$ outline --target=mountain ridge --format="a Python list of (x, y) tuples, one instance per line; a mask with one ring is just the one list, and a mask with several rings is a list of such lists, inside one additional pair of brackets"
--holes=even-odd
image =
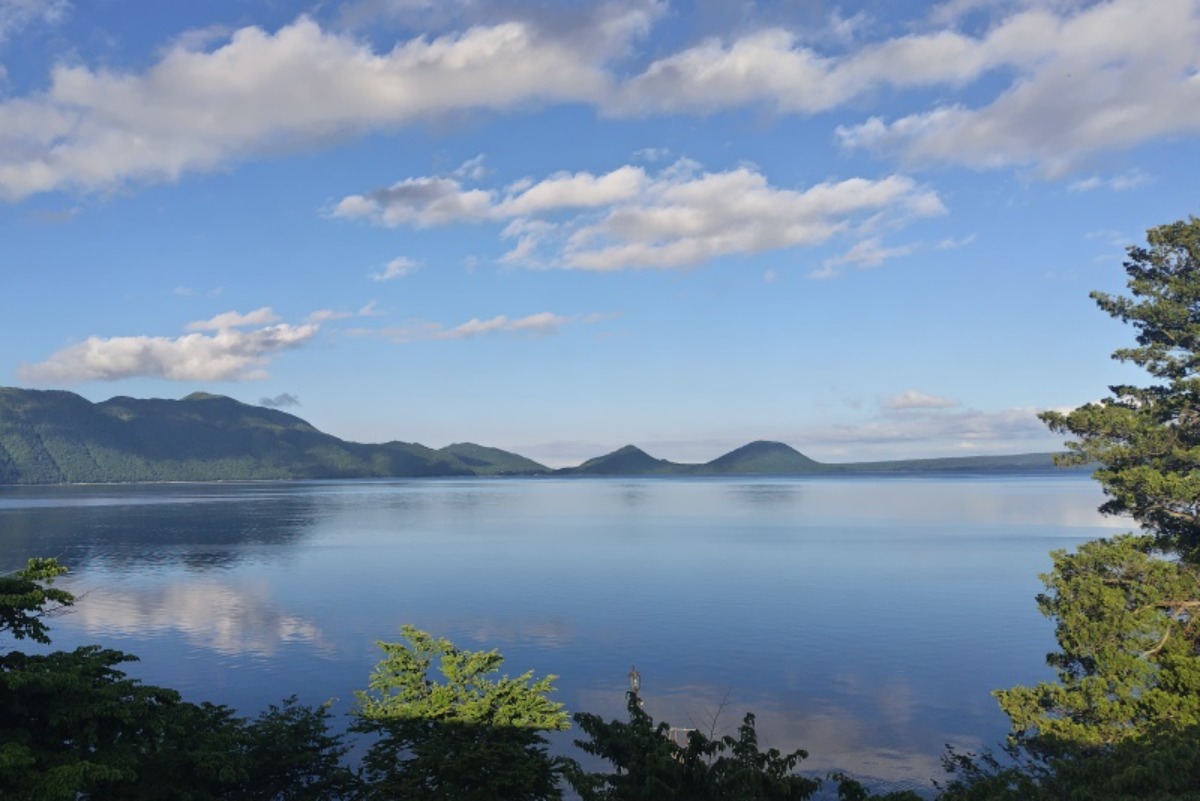
[(656, 457), (630, 444), (576, 466), (553, 470), (519, 454), (473, 443), (454, 443), (438, 449), (399, 440), (374, 445), (347, 441), (322, 432), (300, 417), (280, 410), (247, 404), (225, 396), (196, 391), (179, 400), (118, 396), (95, 403), (68, 391), (0, 387), (0, 484), (108, 483), (166, 481), (262, 480), (517, 475), (527, 476), (814, 475), (1043, 471), (1054, 470), (1050, 453), (848, 463), (820, 463), (780, 441), (756, 440), (702, 464), (678, 463)]

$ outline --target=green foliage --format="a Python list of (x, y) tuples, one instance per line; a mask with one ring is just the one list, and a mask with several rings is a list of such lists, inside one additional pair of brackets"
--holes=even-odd
[[(553, 690), (553, 675), (535, 680), (531, 671), (514, 678), (498, 675), (503, 659), (495, 650), (471, 652), (410, 626), (402, 627), (404, 642), (378, 644), (385, 654), (370, 678), (368, 691), (358, 692), (355, 730), (378, 737), (363, 760), (372, 798), (435, 799), (473, 801), (561, 798), (559, 780), (567, 762), (549, 756), (542, 732), (567, 729), (569, 720), (561, 704), (547, 698)], [(436, 662), (442, 682), (430, 676)]]
[(1183, 801), (1200, 799), (1200, 727), (1189, 727), (1173, 732), (1159, 732), (1143, 737), (1126, 739), (1110, 747), (1083, 752), (1063, 748), (1057, 755), (1035, 756), (1015, 742), (1006, 745), (1002, 759), (991, 753), (980, 755), (950, 752), (945, 761), (945, 767), (952, 778), (938, 796), (939, 801), (1061, 801), (1065, 799), (1117, 801)]
[(575, 741), (579, 748), (612, 764), (614, 773), (588, 773), (576, 768), (571, 771), (570, 782), (584, 801), (787, 801), (810, 798), (820, 786), (820, 780), (795, 775), (795, 768), (808, 754), (801, 749), (785, 755), (773, 748), (760, 751), (753, 713), (745, 716), (736, 737), (710, 738), (695, 730), (689, 733), (686, 745), (681, 746), (669, 736), (670, 724), (657, 723), (642, 709), (635, 694), (629, 693), (628, 722), (608, 721), (586, 712), (575, 715), (575, 721), (590, 739)]
[(44, 618), (51, 616), (74, 603), (74, 596), (66, 591), (52, 586), (54, 579), (66, 573), (67, 569), (50, 558), (35, 558), (29, 560), (26, 567), (10, 576), (0, 576), (0, 633), (8, 633), (16, 639), (28, 638), (41, 643), (50, 643)]
[(882, 794), (876, 794), (869, 791), (859, 782), (839, 772), (834, 772), (828, 777), (837, 782), (838, 801), (924, 801), (922, 796), (912, 790), (894, 791)]
[(363, 787), (358, 775), (345, 766), (344, 759), (349, 749), (343, 744), (341, 736), (330, 734), (330, 713), (327, 705), (312, 707), (302, 705), (293, 696), (284, 700), (282, 706), (273, 705), (244, 726), (246, 759), (248, 776), (242, 797), (256, 801), (316, 801), (356, 798)]
[[(562, 704), (550, 699), (554, 677), (499, 675), (504, 659), (495, 651), (469, 651), (406, 625), (403, 643), (380, 643), (384, 656), (369, 679), (369, 690), (357, 693), (354, 730), (372, 736), (360, 773), (346, 767), (348, 748), (340, 735), (331, 734), (329, 708), (300, 706), (293, 697), (247, 721), (225, 706), (184, 701), (176, 690), (143, 684), (122, 670), (136, 656), (96, 646), (32, 655), (12, 650), (0, 653), (0, 798), (45, 801), (118, 798), (134, 801), (285, 801), (401, 799), (451, 801), (537, 801), (562, 798), (565, 780), (587, 801), (655, 799), (698, 801), (787, 801), (810, 798), (822, 782), (794, 774), (807, 753), (760, 748), (753, 714), (746, 714), (736, 736), (706, 737), (693, 731), (683, 747), (668, 736), (669, 725), (655, 723), (631, 697), (628, 724), (581, 713), (575, 717), (590, 739), (577, 745), (614, 765), (615, 773), (586, 773), (571, 759), (549, 756), (544, 733), (570, 727)], [(0, 633), (49, 643), (45, 616), (74, 602), (73, 596), (50, 585), (66, 570), (52, 559), (34, 559), (24, 570), (0, 580)], [(911, 793), (873, 796), (852, 780), (836, 776), (843, 801), (914, 801)]]
[[(138, 801), (244, 799), (250, 800), (351, 798), (357, 787), (356, 776), (340, 763), (346, 751), (339, 736), (328, 733), (328, 710), (300, 706), (291, 698), (281, 708), (273, 706), (251, 723), (237, 717), (225, 706), (184, 702), (175, 690), (141, 684), (119, 668), (137, 657), (97, 645), (32, 655), (12, 650), (0, 654), (0, 798), (45, 801), (117, 798)], [(0, 578), (0, 633), (50, 643), (45, 617), (74, 603), (71, 594), (49, 585), (66, 570), (51, 559), (35, 559), (13, 576)]]
[(1200, 787), (1200, 753), (1194, 748), (1200, 725), (1200, 627), (1193, 611), (1200, 606), (1200, 567), (1160, 556), (1152, 536), (1125, 535), (1086, 543), (1073, 554), (1054, 552), (1054, 570), (1043, 577), (1048, 591), (1037, 599), (1042, 613), (1055, 619), (1059, 650), (1046, 658), (1058, 675), (1058, 681), (1000, 691), (995, 694), (1014, 725), (1004, 758), (950, 753), (946, 767), (956, 777), (943, 794), (943, 801), (974, 801), (978, 799), (1139, 798), (1195, 798), (1184, 791)]
[(248, 723), (225, 706), (184, 702), (175, 690), (141, 684), (118, 668), (137, 658), (118, 651), (89, 646), (70, 651), (31, 656), (16, 651), (0, 658), (0, 797), (18, 799), (119, 798), (145, 800), (169, 799), (269, 801), (275, 799), (350, 799), (357, 786), (356, 777), (340, 762), (346, 751), (339, 736), (329, 734), (327, 710), (299, 706), (292, 698)]
[(0, 772), (0, 794), (15, 798), (74, 799), (79, 792), (93, 797), (172, 798), (176, 781), (194, 798), (219, 798), (242, 777), (238, 763), (227, 758), (236, 751), (236, 731), (227, 710), (184, 704), (173, 690), (140, 685), (117, 668), (134, 656), (89, 645), (71, 652), (54, 652), (46, 655), (6, 654), (0, 664), (3, 691), (0, 695), (0, 749), (7, 757)]
[(1102, 310), (1137, 329), (1137, 347), (1117, 349), (1113, 358), (1142, 367), (1159, 382), (1143, 387), (1120, 385), (1110, 387), (1111, 396), (1068, 413), (1048, 412), (1041, 416), (1052, 430), (1078, 438), (1066, 444), (1071, 453), (1062, 461), (1077, 464), (1095, 462), (1101, 465), (1095, 474), (1109, 499), (1100, 509), (1111, 514), (1128, 513), (1166, 548), (1177, 549), (1185, 558), (1200, 559), (1200, 262), (1200, 220), (1194, 217), (1148, 230), (1148, 247), (1130, 247), (1125, 265), (1131, 297), (1091, 293)]
[(1111, 396), (1068, 413), (1047, 412), (1041, 417), (1054, 431), (1073, 435), (1064, 464), (1099, 463), (1095, 476), (1108, 496), (1100, 511), (1133, 516), (1145, 533), (1086, 543), (1073, 554), (1055, 552), (1053, 571), (1042, 577), (1048, 590), (1037, 599), (1042, 613), (1054, 619), (1059, 650), (1046, 657), (1058, 680), (995, 693), (1014, 726), (1003, 759), (950, 752), (946, 765), (955, 777), (942, 797), (953, 801), (981, 799), (1200, 798), (1200, 757), (1195, 746), (1200, 728), (1200, 437), (1200, 220), (1193, 218), (1148, 230), (1148, 247), (1130, 247), (1125, 265), (1131, 297), (1091, 294), (1102, 310), (1137, 329), (1137, 346), (1116, 351), (1113, 358), (1143, 367), (1158, 382), (1145, 386), (1110, 386)]
[(1054, 570), (1043, 577), (1048, 591), (1037, 599), (1043, 613), (1055, 619), (1059, 650), (1047, 657), (1059, 680), (995, 693), (1014, 727), (1004, 758), (950, 753), (946, 766), (955, 777), (942, 796), (943, 801), (975, 801), (979, 799), (1200, 798), (1200, 753), (1195, 746), (1200, 729), (1200, 628), (1195, 613), (1200, 595), (1200, 568), (1193, 564), (1161, 558), (1152, 536), (1124, 536), (1085, 543), (1073, 554), (1054, 552)]
[(1200, 573), (1194, 565), (1156, 558), (1151, 536), (1125, 536), (1083, 544), (1075, 554), (1055, 551), (1053, 572), (1042, 577), (1049, 591), (1037, 599), (1042, 613), (1055, 619), (1059, 651), (1048, 656), (1048, 663), (1058, 672), (1058, 682), (997, 692), (1001, 707), (1011, 718), (1015, 732), (1039, 748), (1096, 748), (1165, 730), (1176, 730), (1200, 723), (1200, 623), (1194, 615), (1200, 604)]

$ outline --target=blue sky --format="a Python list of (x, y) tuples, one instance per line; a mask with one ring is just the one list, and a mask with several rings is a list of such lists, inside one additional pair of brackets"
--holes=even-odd
[(1200, 169), (1200, 1), (956, 0), (930, 4), (625, 0), (604, 3), (443, 0), (133, 2), (129, 0), (0, 0), (0, 384), (73, 390), (87, 397), (180, 397), (198, 389), (287, 409), (332, 434), (359, 441), (476, 442), (511, 449), (553, 465), (572, 464), (631, 442), (660, 457), (703, 462), (755, 438), (785, 441), (816, 459), (835, 461), (1051, 450), (1059, 444), (1034, 415), (1100, 398), (1109, 384), (1141, 377), (1108, 358), (1131, 334), (1094, 307), (1087, 292), (1123, 290), (1122, 255), (1149, 227), (1196, 214)]

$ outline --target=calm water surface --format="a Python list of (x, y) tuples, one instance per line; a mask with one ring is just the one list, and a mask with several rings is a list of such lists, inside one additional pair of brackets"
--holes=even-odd
[(989, 690), (1051, 677), (1043, 657), (1053, 647), (1052, 628), (1033, 605), (1052, 550), (1126, 530), (1128, 522), (1098, 516), (1099, 488), (1083, 475), (994, 478), (497, 479), (0, 488), (0, 570), (11, 570), (33, 555), (55, 556), (73, 568), (68, 588), (84, 597), (73, 613), (55, 621), (55, 647), (101, 642), (143, 657), (130, 671), (148, 681), (178, 687), (191, 699), (229, 703), (249, 714), (293, 692), (310, 704), (336, 697), (343, 711), (378, 659), (375, 640), (396, 638), (401, 623), (411, 623), (470, 647), (500, 648), (512, 674), (530, 669), (559, 675), (557, 696), (569, 709), (621, 716), (626, 672), (637, 663), (649, 713), (678, 725), (733, 731), (745, 710), (756, 711), (763, 744), (809, 750), (806, 770), (844, 769), (887, 785), (928, 787), (946, 742), (969, 747), (995, 743), (1007, 730)]

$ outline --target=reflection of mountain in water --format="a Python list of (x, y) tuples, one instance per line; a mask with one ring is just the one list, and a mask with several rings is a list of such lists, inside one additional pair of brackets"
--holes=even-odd
[(735, 500), (744, 505), (753, 507), (784, 508), (799, 504), (802, 498), (803, 486), (793, 482), (781, 483), (740, 483), (729, 486), (728, 491)]
[[(0, 498), (0, 535), (4, 544), (0, 570), (13, 570), (31, 556), (53, 556), (77, 571), (98, 564), (113, 569), (179, 566), (198, 571), (227, 568), (245, 557), (253, 546), (292, 544), (306, 536), (316, 516), (317, 500), (301, 486), (276, 485), (259, 491), (245, 485), (226, 486), (216, 485), (139, 486), (135, 487), (72, 487), (61, 499), (61, 505), (51, 505), (57, 495), (42, 490), (25, 495), (37, 501), (23, 504), (8, 494)], [(260, 558), (273, 552), (263, 551), (255, 554)]]

